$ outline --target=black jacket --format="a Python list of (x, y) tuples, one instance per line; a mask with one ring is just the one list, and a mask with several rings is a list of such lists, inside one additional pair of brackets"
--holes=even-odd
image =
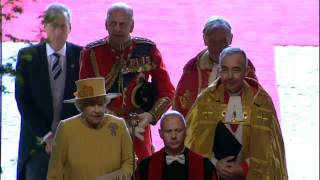
[[(52, 96), (50, 84), (50, 79), (48, 67), (48, 63), (46, 49), (46, 45), (43, 43), (21, 49), (18, 54), (16, 67), (17, 75), (15, 83), (15, 96), (17, 104), (21, 117), (21, 124), (18, 159), (17, 179), (24, 179), (24, 169), (26, 162), (40, 151), (45, 149), (37, 145), (37, 137), (42, 137), (51, 130), (51, 126), (53, 119), (53, 109)], [(75, 81), (79, 79), (79, 58), (82, 47), (66, 42), (66, 56), (67, 66), (66, 79), (63, 99), (70, 99), (74, 97), (72, 93), (76, 91)], [(78, 112), (73, 104), (63, 104), (62, 111), (60, 119), (64, 119), (79, 113)]]

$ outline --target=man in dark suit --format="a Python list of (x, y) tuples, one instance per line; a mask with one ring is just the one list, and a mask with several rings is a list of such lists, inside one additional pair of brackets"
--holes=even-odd
[(195, 153), (189, 149), (184, 146), (184, 142), (186, 135), (186, 126), (185, 121), (183, 115), (176, 111), (171, 111), (162, 115), (160, 122), (160, 127), (159, 132), (160, 136), (163, 140), (165, 147), (159, 151), (141, 161), (138, 166), (138, 169), (136, 174), (137, 180), (171, 180), (175, 179), (184, 180), (216, 180), (215, 168), (208, 158), (205, 158)]
[(42, 180), (46, 179), (49, 156), (51, 151), (51, 143), (57, 126), (60, 120), (74, 115), (78, 113), (72, 104), (62, 104), (63, 99), (69, 99), (73, 97), (73, 94), (76, 90), (75, 81), (79, 79), (79, 58), (82, 47), (73, 44), (66, 41), (71, 29), (70, 18), (70, 10), (62, 4), (55, 3), (48, 6), (44, 13), (43, 20), (44, 26), (47, 36), (45, 43), (41, 43), (33, 46), (21, 49), (18, 54), (17, 64), (16, 68), (17, 72), (17, 76), (15, 84), (15, 96), (18, 108), (21, 115), (21, 126), (19, 148), (19, 153), (17, 171), (17, 179), (21, 179)]

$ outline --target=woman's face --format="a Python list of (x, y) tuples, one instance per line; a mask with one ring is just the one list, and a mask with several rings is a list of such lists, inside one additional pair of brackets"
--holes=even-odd
[(104, 116), (104, 114), (106, 110), (106, 106), (107, 102), (105, 97), (100, 97), (96, 98), (92, 98), (85, 100), (83, 100), (83, 110), (82, 115), (90, 127), (95, 128), (99, 128), (102, 124)]

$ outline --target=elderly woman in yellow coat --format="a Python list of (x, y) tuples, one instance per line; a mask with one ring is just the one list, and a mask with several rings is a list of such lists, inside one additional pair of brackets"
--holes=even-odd
[(76, 106), (81, 113), (80, 114), (65, 120), (62, 120), (58, 126), (52, 149), (52, 153), (50, 158), (48, 174), (48, 180), (85, 180), (122, 179), (126, 180), (131, 178), (133, 167), (132, 144), (129, 132), (123, 119), (105, 113), (106, 106), (116, 94), (105, 94), (105, 82), (104, 78), (89, 78), (76, 81), (77, 88), (77, 92), (74, 93), (76, 97), (71, 100), (67, 100), (67, 102), (74, 102)]

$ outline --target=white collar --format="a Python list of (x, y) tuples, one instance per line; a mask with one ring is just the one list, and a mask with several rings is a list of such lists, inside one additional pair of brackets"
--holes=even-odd
[(242, 107), (241, 96), (239, 95), (232, 95), (234, 96), (230, 96), (228, 103), (227, 112), (225, 117), (225, 121), (228, 122), (232, 122), (234, 120), (239, 121), (243, 121), (243, 112)]
[(46, 44), (46, 48), (47, 56), (49, 56), (53, 54), (53, 53), (57, 53), (61, 56), (67, 57), (66, 56), (66, 42), (64, 45), (60, 50), (56, 51), (47, 43)]

